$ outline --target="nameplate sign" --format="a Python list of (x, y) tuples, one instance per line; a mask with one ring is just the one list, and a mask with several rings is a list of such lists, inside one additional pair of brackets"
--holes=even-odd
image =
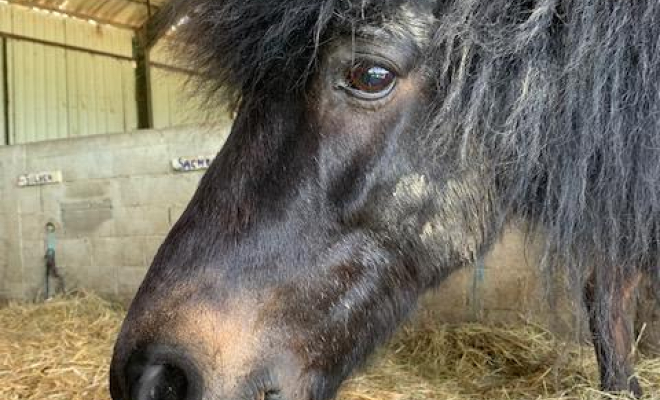
[(176, 158), (171, 161), (172, 168), (176, 171), (181, 172), (187, 172), (203, 170), (207, 170), (215, 157), (216, 156), (197, 156), (195, 157), (180, 157)]
[(47, 171), (43, 172), (29, 173), (18, 176), (17, 183), (19, 187), (37, 186), (53, 184), (57, 184), (62, 182), (62, 171)]

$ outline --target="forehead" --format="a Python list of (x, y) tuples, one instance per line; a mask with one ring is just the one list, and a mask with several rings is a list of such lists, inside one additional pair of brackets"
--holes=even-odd
[(385, 14), (381, 15), (381, 21), (375, 24), (372, 18), (365, 18), (356, 25), (355, 32), (356, 35), (367, 39), (382, 40), (413, 40), (416, 44), (421, 45), (426, 44), (430, 39), (430, 35), (433, 25), (436, 20), (433, 13), (432, 3), (428, 2), (403, 2), (394, 9)]
[(433, 12), (435, 2), (429, 1), (402, 1), (395, 4), (391, 3), (387, 6), (375, 7), (367, 7), (356, 9), (349, 9), (348, 14), (353, 14), (352, 18), (341, 15), (336, 15), (337, 25), (344, 25), (340, 28), (330, 26), (328, 34), (332, 36), (339, 36), (356, 38), (364, 41), (393, 46), (401, 45), (422, 48), (430, 41), (433, 26), (436, 21)]

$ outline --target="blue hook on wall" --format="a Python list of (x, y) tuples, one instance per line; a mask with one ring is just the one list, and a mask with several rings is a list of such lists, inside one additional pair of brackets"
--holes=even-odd
[(64, 280), (62, 276), (59, 272), (56, 263), (55, 255), (56, 243), (56, 226), (51, 222), (46, 223), (46, 244), (45, 265), (46, 269), (45, 274), (45, 299), (51, 299), (50, 286), (50, 278), (55, 278), (59, 284), (59, 290), (65, 292)]

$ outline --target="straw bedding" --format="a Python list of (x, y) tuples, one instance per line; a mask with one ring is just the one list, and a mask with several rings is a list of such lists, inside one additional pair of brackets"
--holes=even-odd
[(108, 399), (107, 376), (112, 343), (117, 333), (123, 314), (120, 308), (89, 294), (83, 294), (69, 298), (54, 300), (39, 304), (12, 304), (0, 309), (0, 400), (83, 400)]
[[(597, 387), (596, 367), (590, 347), (563, 343), (539, 327), (524, 325), (513, 327), (496, 327), (473, 324), (449, 326), (427, 320), (403, 328), (391, 344), (379, 352), (369, 365), (346, 384), (340, 395), (340, 400), (416, 400), (439, 399), (455, 400), (478, 399), (558, 399), (602, 399), (604, 395), (592, 388)], [(28, 399), (41, 400), (108, 400), (107, 375), (112, 344), (123, 315), (122, 309), (93, 295), (85, 293), (40, 304), (11, 304), (0, 309), (0, 400)], [(653, 393), (660, 393), (660, 359), (649, 359), (639, 356), (638, 372), (649, 398), (660, 398)]]

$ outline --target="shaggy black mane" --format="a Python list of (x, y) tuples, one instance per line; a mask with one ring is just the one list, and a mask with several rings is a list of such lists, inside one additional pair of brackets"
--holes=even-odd
[(616, 2), (604, 1), (583, 2), (562, 0), (498, 1), (457, 1), (441, 19), (438, 36), (445, 61), (439, 65), (439, 82), (448, 82), (441, 95), (435, 126), (453, 126), (456, 133), (449, 138), (464, 144), (478, 143), (475, 150), (462, 146), (462, 157), (472, 152), (494, 163), (505, 211), (514, 211), (546, 227), (548, 254), (556, 258), (551, 263), (569, 265), (573, 271), (587, 271), (594, 267), (601, 276), (613, 271), (625, 272), (643, 266), (656, 267), (660, 203), (660, 98), (660, 4), (655, 1)]
[[(660, 197), (660, 2), (653, 0), (627, 1), (595, 0), (448, 0), (438, 2), (436, 35), (428, 53), (437, 72), (438, 93), (432, 125), (419, 144), (433, 150), (428, 157), (480, 157), (493, 166), (493, 184), (500, 196), (503, 220), (515, 214), (546, 228), (546, 254), (550, 265), (568, 265), (580, 280), (591, 267), (602, 275), (633, 270), (642, 266), (655, 273), (658, 252)], [(190, 59), (210, 92), (222, 91), (232, 101), (276, 96), (282, 92), (301, 90), (316, 65), (318, 51), (331, 36), (344, 33), (366, 20), (370, 23), (384, 21), (400, 1), (352, 0), (178, 0), (171, 4), (174, 15), (188, 14), (191, 20), (182, 31), (184, 56)], [(454, 154), (447, 154), (446, 149), (460, 149)]]

